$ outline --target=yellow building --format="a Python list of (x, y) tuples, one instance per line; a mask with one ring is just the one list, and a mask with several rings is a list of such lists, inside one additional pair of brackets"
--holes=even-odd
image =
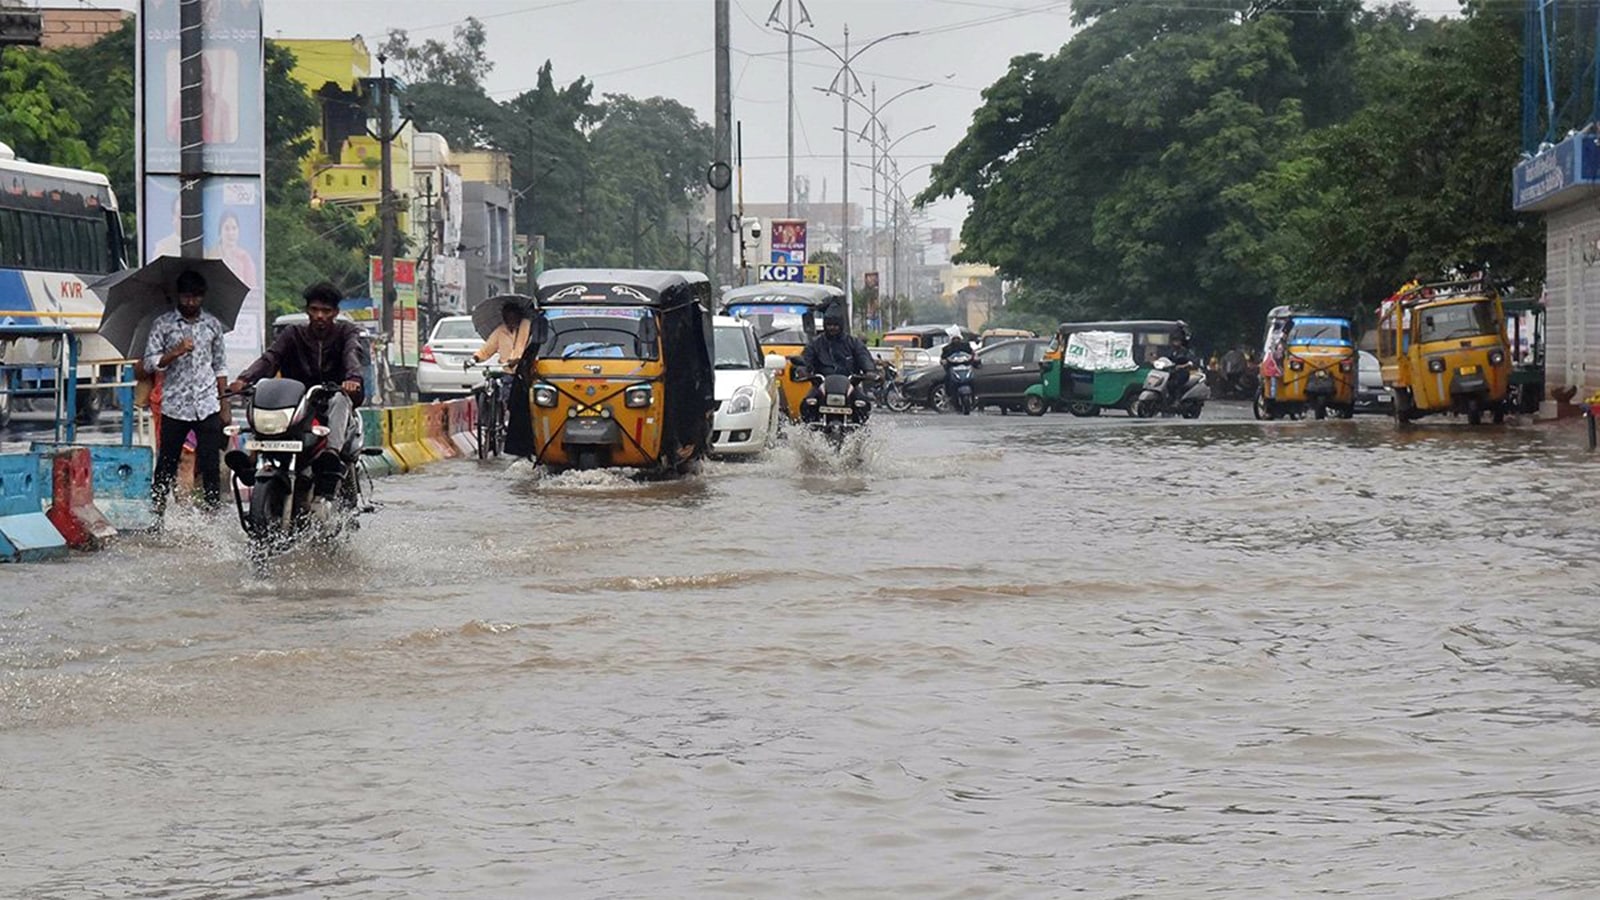
[[(381, 189), (381, 146), (367, 131), (370, 116), (375, 116), (379, 83), (365, 42), (358, 36), (351, 39), (294, 39), (278, 41), (297, 57), (291, 76), (302, 84), (319, 104), (321, 116), (314, 149), (301, 166), (312, 193), (312, 202), (354, 207), (362, 221), (377, 215)], [(408, 198), (412, 193), (412, 148), (415, 129), (408, 123), (391, 143), (391, 183), (398, 202), (398, 229), (405, 234), (411, 230)], [(391, 117), (396, 124), (401, 120), (398, 98), (391, 95)]]

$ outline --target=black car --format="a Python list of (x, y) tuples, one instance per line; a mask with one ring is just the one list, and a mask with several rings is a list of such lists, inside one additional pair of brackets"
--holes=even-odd
[[(1026, 388), (1039, 382), (1041, 377), (1039, 363), (1051, 340), (1044, 338), (1002, 340), (980, 348), (975, 352), (980, 365), (975, 370), (974, 384), (978, 407), (993, 406), (1008, 410), (1022, 410)], [(914, 404), (944, 412), (950, 407), (944, 388), (945, 372), (943, 366), (936, 364), (908, 373), (901, 392)]]

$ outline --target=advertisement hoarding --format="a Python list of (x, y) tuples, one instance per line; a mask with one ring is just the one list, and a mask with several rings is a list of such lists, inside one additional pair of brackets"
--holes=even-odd
[[(418, 363), (417, 262), (407, 259), (394, 259), (395, 286), (394, 325), (397, 339), (390, 346), (388, 357), (392, 365), (413, 367)], [(372, 256), (369, 260), (369, 288), (371, 297), (380, 299), (383, 295), (382, 257)]]
[(771, 263), (776, 264), (805, 265), (807, 257), (807, 220), (795, 219), (772, 219), (771, 224)]

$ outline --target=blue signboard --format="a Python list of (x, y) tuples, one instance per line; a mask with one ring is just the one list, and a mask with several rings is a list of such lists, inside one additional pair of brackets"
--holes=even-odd
[(1513, 208), (1519, 211), (1544, 210), (1563, 205), (1593, 193), (1600, 187), (1600, 139), (1593, 133), (1580, 133), (1569, 137), (1516, 166), (1513, 173)]

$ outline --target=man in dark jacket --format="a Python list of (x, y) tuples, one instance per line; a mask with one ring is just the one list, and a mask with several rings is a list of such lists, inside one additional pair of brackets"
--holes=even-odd
[(316, 493), (330, 497), (336, 489), (343, 466), (338, 457), (341, 451), (345, 461), (354, 460), (360, 449), (360, 431), (354, 427), (353, 409), (364, 401), (361, 329), (353, 323), (336, 321), (341, 294), (331, 283), (323, 282), (308, 287), (303, 293), (309, 323), (287, 327), (258, 360), (246, 368), (228, 388), (234, 393), (257, 381), (275, 375), (300, 381), (309, 386), (338, 382), (341, 391), (329, 400), (327, 425), (338, 450), (331, 449), (313, 463), (317, 471)]
[[(815, 337), (802, 353), (802, 364), (812, 375), (861, 375), (874, 380), (877, 376), (877, 366), (866, 346), (860, 339), (844, 332), (844, 316), (831, 310), (824, 318), (823, 334)], [(816, 410), (823, 391), (818, 385), (808, 396), (802, 406), (802, 419), (809, 421), (817, 416)], [(859, 417), (864, 420), (865, 412)]]

